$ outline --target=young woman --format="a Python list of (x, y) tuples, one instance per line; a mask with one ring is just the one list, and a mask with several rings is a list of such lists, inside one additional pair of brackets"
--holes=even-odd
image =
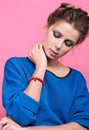
[(89, 129), (89, 96), (85, 80), (82, 74), (78, 71), (72, 68), (66, 66), (59, 62), (58, 59), (67, 53), (75, 46), (79, 44), (84, 41), (88, 34), (89, 28), (89, 17), (87, 13), (81, 9), (67, 3), (62, 3), (60, 7), (55, 10), (48, 18), (47, 22), (47, 26), (45, 28), (45, 36), (41, 44), (36, 44), (33, 48), (28, 57), (15, 57), (11, 58), (6, 62), (5, 67), (3, 85), (2, 95), (3, 99), (3, 104), (6, 110), (7, 117), (1, 119), (0, 124), (2, 130), (60, 130), (85, 130)]

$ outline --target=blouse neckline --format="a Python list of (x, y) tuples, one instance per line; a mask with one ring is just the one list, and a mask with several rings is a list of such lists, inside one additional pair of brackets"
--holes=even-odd
[[(69, 73), (62, 77), (61, 77), (57, 75), (51, 71), (47, 69), (46, 68), (46, 73), (52, 74), (54, 76), (61, 79), (68, 77), (71, 73), (72, 72), (72, 68), (70, 67), (68, 68), (70, 69)], [(35, 64), (27, 57), (26, 57), (31, 64), (32, 62), (33, 66)]]
[(72, 70), (72, 68), (70, 68), (70, 70), (68, 74), (62, 77), (61, 77), (57, 75), (51, 71), (50, 70), (46, 70), (47, 73), (49, 73), (58, 78), (63, 79), (67, 77), (71, 74)]

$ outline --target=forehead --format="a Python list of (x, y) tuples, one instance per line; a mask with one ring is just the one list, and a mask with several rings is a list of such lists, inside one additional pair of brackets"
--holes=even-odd
[(65, 38), (72, 40), (76, 42), (79, 38), (80, 34), (79, 31), (76, 30), (73, 26), (73, 24), (68, 23), (64, 21), (61, 21), (57, 22), (57, 23), (52, 25), (52, 26), (49, 27), (49, 30), (56, 30), (62, 34)]

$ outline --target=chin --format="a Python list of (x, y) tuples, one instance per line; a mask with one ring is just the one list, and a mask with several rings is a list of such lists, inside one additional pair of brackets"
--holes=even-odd
[(60, 58), (58, 57), (53, 57), (49, 55), (46, 55), (47, 59), (54, 60)]

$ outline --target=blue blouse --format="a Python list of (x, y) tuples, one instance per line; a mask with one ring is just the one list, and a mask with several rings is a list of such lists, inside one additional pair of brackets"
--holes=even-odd
[(26, 125), (35, 126), (41, 126), (43, 125), (48, 126), (52, 126), (64, 124), (71, 122), (76, 122), (82, 126), (88, 128), (89, 130), (89, 97), (88, 90), (86, 86), (86, 82), (82, 74), (78, 71), (74, 69), (71, 69), (70, 73), (64, 77), (61, 78), (56, 76), (56, 75), (51, 72), (47, 70), (46, 71), (44, 79), (44, 84), (42, 88), (40, 99), (40, 102), (38, 102), (23, 92), (26, 88), (28, 85), (28, 80), (33, 74), (35, 69), (35, 65), (28, 58), (24, 57), (14, 57), (9, 59), (8, 59), (5, 65), (3, 82), (2, 93), (3, 104), (6, 110), (7, 116), (10, 116), (11, 118), (22, 126), (28, 126)]

